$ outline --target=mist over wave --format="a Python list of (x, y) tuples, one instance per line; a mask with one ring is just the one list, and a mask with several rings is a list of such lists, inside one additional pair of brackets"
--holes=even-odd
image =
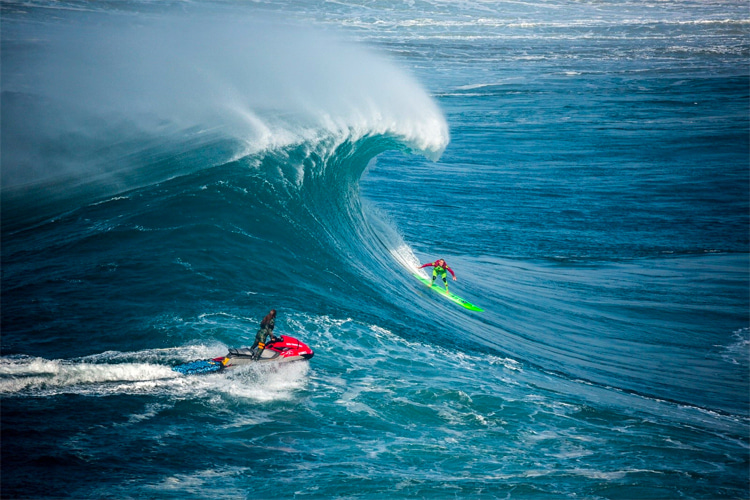
[(13, 50), (5, 50), (2, 86), (3, 189), (13, 197), (21, 186), (25, 191), (43, 184), (47, 196), (75, 185), (77, 194), (88, 193), (88, 198), (102, 197), (263, 152), (298, 147), (323, 156), (345, 141), (355, 142), (367, 136), (390, 136), (402, 147), (437, 159), (448, 143), (448, 127), (440, 110), (414, 79), (379, 54), (334, 35), (264, 17), (249, 19), (219, 14), (134, 17), (121, 14), (90, 13), (83, 16), (67, 16), (63, 22), (42, 23), (24, 31), (12, 23), (6, 23)]

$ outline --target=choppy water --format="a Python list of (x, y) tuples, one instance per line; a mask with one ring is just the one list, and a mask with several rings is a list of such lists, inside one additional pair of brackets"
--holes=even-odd
[[(241, 4), (232, 2), (164, 5), (133, 1), (118, 3), (2, 2), (2, 329), (0, 366), (3, 498), (746, 498), (750, 493), (749, 145), (750, 21), (744, 2), (418, 2)], [(310, 363), (245, 368), (207, 376), (181, 376), (169, 367), (252, 343), (258, 323), (271, 307), (280, 311), (276, 329), (301, 339), (316, 351)], [(444, 300), (410, 277), (415, 266), (443, 256), (459, 276), (451, 290), (486, 309), (474, 314)]]

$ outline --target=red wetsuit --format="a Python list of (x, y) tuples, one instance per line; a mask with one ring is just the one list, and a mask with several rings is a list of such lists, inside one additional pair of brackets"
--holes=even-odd
[(447, 264), (443, 259), (439, 259), (436, 261), (431, 263), (423, 264), (419, 269), (427, 267), (434, 266), (434, 271), (438, 273), (444, 273), (445, 270), (449, 271), (455, 279), (455, 273)]

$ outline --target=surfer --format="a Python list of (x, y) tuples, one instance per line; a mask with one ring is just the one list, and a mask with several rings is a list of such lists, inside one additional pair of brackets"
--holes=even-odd
[(275, 326), (276, 310), (272, 308), (269, 313), (262, 319), (259, 330), (256, 335), (255, 341), (251, 348), (254, 351), (256, 359), (261, 356), (259, 355), (265, 347), (266, 342), (266, 338), (270, 336), (272, 342), (280, 340), (274, 336), (273, 331)]
[(457, 279), (454, 272), (447, 264), (445, 260), (441, 258), (433, 262), (424, 264), (418, 268), (420, 269), (433, 266), (432, 281), (430, 286), (434, 286), (435, 278), (440, 274), (444, 283), (446, 291), (448, 291), (447, 275), (446, 271), (450, 272), (454, 281), (458, 280)]

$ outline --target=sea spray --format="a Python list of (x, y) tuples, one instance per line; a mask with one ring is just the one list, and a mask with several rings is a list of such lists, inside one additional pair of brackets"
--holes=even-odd
[[(194, 162), (193, 168), (201, 168), (258, 152), (338, 137), (355, 142), (367, 134), (392, 135), (414, 150), (437, 158), (448, 143), (447, 123), (435, 103), (407, 72), (368, 48), (325, 32), (264, 17), (248, 19), (209, 13), (198, 18), (187, 15), (153, 16), (146, 18), (91, 13), (82, 17), (64, 16), (66, 22), (39, 24), (30, 33), (10, 31), (27, 50), (4, 53), (3, 92), (3, 185), (5, 189), (63, 177), (105, 183), (117, 175), (117, 188), (124, 190), (135, 187), (127, 182), (127, 171), (145, 167), (154, 170), (154, 161), (165, 161), (169, 156), (149, 152), (159, 142), (190, 149), (191, 143), (203, 148), (214, 143), (216, 153), (209, 163)], [(190, 173), (183, 171), (169, 171), (168, 176)]]

